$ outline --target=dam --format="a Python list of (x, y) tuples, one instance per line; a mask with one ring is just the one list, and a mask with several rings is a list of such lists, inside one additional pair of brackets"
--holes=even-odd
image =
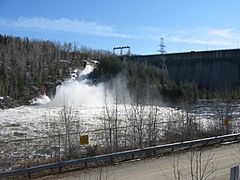
[(240, 86), (240, 49), (228, 49), (226, 50), (198, 51), (196, 51), (177, 53), (160, 54), (152, 55), (134, 55), (130, 57), (131, 60), (145, 63), (155, 65), (161, 68), (162, 64), (163, 58), (168, 71), (168, 77), (177, 83), (196, 83), (197, 86), (201, 88), (212, 89), (222, 89), (235, 88)]

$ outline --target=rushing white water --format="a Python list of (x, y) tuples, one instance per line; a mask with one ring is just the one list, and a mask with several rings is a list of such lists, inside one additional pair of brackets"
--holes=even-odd
[[(15, 108), (3, 110), (0, 110), (0, 139), (5, 139), (13, 138), (11, 139), (39, 136), (43, 136), (47, 134), (49, 125), (51, 122), (60, 120), (60, 112), (63, 108), (63, 106), (71, 107), (74, 114), (77, 114), (78, 118), (81, 119), (81, 124), (84, 130), (97, 129), (101, 123), (101, 119), (104, 115), (104, 106), (108, 106), (110, 113), (114, 112), (115, 105), (113, 101), (117, 100), (126, 104), (130, 102), (129, 94), (127, 90), (125, 80), (123, 77), (119, 77), (107, 83), (102, 83), (95, 85), (89, 85), (88, 76), (93, 70), (93, 66), (87, 65), (84, 70), (81, 71), (75, 70), (72, 78), (65, 81), (56, 89), (56, 94), (52, 101), (45, 95), (43, 95), (31, 102), (36, 106), (23, 106)], [(173, 112), (177, 112), (178, 111), (168, 107), (158, 107), (158, 111), (160, 119), (167, 119), (167, 116)], [(118, 104), (119, 117), (123, 120), (126, 112), (126, 106)], [(129, 105), (127, 108), (131, 108)], [(147, 108), (145, 108), (147, 114)]]
[(103, 116), (103, 107), (106, 102), (105, 100), (108, 99), (109, 104), (112, 94), (111, 90), (106, 90), (105, 85), (101, 83), (97, 85), (90, 85), (88, 80), (88, 76), (93, 70), (93, 66), (87, 65), (82, 71), (74, 70), (74, 73), (71, 74), (72, 77), (70, 79), (66, 79), (62, 84), (57, 87), (55, 97), (51, 100), (45, 94), (33, 99), (31, 102), (32, 106), (24, 106), (2, 110), (0, 110), (0, 139), (19, 138), (23, 138), (23, 135), (27, 134), (27, 136), (34, 136), (45, 135), (48, 130), (46, 127), (49, 121), (54, 121), (59, 118), (60, 111), (63, 109), (63, 106), (71, 107), (73, 112), (78, 114), (82, 121), (85, 130), (94, 129), (100, 124), (99, 118)]
[(89, 85), (87, 78), (89, 74), (93, 71), (93, 66), (89, 65), (87, 65), (84, 70), (79, 73), (79, 76), (77, 80), (68, 82), (70, 81), (63, 82), (63, 84), (57, 87), (55, 96), (53, 99), (51, 104), (54, 106), (61, 106), (65, 105), (75, 107), (83, 106), (86, 107), (97, 107), (101, 106), (102, 107), (104, 103), (104, 84), (101, 83), (97, 85)]

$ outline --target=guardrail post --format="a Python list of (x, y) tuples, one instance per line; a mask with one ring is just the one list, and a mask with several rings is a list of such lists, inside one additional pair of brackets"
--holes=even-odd
[(156, 154), (156, 150), (154, 148), (153, 153), (154, 157)]
[(138, 154), (138, 158), (141, 159), (142, 155), (142, 150), (140, 150)]
[(58, 169), (59, 171), (59, 173), (63, 173), (63, 170), (61, 164)]
[(31, 179), (31, 173), (28, 173), (28, 179)]
[(236, 167), (232, 167), (230, 170), (230, 180), (239, 180), (239, 166), (234, 166)]

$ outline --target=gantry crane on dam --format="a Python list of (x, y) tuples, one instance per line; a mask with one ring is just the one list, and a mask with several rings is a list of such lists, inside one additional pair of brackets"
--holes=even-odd
[(116, 50), (119, 49), (120, 49), (120, 56), (124, 55), (123, 54), (123, 49), (127, 49), (127, 54), (129, 57), (131, 53), (130, 50), (130, 46), (123, 46), (119, 47), (114, 47), (113, 50), (113, 54), (116, 54)]

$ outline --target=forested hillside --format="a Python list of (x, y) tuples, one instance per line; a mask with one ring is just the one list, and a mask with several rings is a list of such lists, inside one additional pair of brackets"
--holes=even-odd
[(94, 50), (87, 48), (78, 48), (76, 44), (68, 43), (61, 44), (49, 41), (29, 40), (28, 38), (20, 39), (22, 38), (0, 35), (0, 97), (9, 96), (21, 104), (26, 104), (28, 101), (39, 93), (45, 93), (43, 92), (51, 93), (51, 90), (64, 78), (69, 76), (70, 67), (77, 67), (81, 68), (81, 60), (87, 58), (101, 58), (105, 56), (110, 56), (109, 52)]

